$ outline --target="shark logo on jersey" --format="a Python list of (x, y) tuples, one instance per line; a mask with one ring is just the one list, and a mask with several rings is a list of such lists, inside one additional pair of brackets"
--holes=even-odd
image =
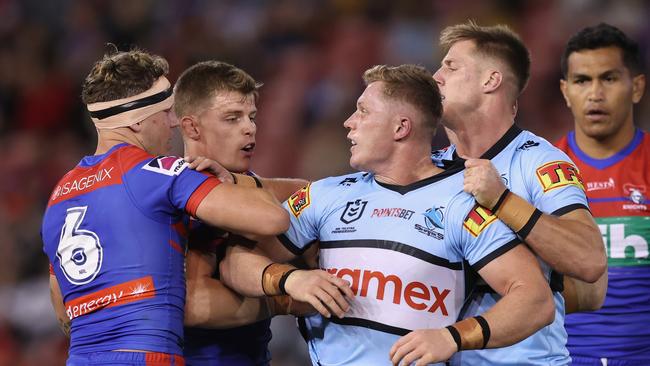
[(433, 208), (427, 209), (425, 213), (423, 214), (425, 218), (425, 223), (428, 229), (432, 229), (437, 228), (444, 229), (443, 220), (444, 219), (443, 212), (444, 207), (437, 207)]
[(172, 156), (158, 156), (142, 167), (142, 169), (166, 175), (171, 176), (178, 176), (188, 165), (183, 158)]
[(360, 219), (364, 211), (368, 201), (363, 201), (359, 199), (353, 201), (347, 202), (345, 209), (341, 215), (340, 219), (344, 224), (349, 224)]

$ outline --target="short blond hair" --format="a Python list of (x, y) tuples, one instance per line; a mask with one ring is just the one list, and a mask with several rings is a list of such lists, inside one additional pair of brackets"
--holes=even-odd
[(477, 51), (483, 55), (497, 59), (503, 62), (512, 72), (516, 79), (517, 91), (517, 95), (521, 94), (525, 88), (530, 77), (530, 52), (524, 44), (519, 35), (507, 26), (501, 24), (493, 26), (480, 26), (471, 20), (468, 22), (447, 27), (442, 32), (440, 38), (440, 45), (446, 52), (457, 42), (468, 40), (473, 41)]

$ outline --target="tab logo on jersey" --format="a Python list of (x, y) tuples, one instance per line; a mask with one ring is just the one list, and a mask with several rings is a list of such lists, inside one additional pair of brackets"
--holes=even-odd
[(176, 176), (180, 174), (188, 165), (183, 158), (171, 156), (158, 156), (142, 167), (142, 169), (166, 175), (171, 176)]
[(596, 218), (605, 246), (607, 252), (609, 265), (618, 267), (625, 266), (645, 266), (650, 265), (650, 216), (640, 216), (624, 217), (616, 217)]
[(347, 202), (345, 209), (341, 215), (340, 219), (344, 224), (349, 224), (360, 219), (362, 216), (368, 201), (363, 201), (359, 199), (353, 201)]
[(537, 168), (536, 173), (538, 180), (543, 188), (544, 192), (546, 192), (563, 186), (572, 185), (576, 186), (584, 190), (584, 186), (582, 178), (577, 168), (571, 163), (564, 161), (554, 161), (545, 164)]
[(496, 215), (495, 215), (489, 210), (477, 204), (473, 208), (466, 217), (464, 221), (463, 227), (471, 233), (475, 238), (488, 226), (497, 219)]
[(299, 190), (289, 197), (287, 201), (289, 207), (293, 215), (298, 218), (301, 213), (305, 208), (309, 206), (311, 202), (310, 195), (310, 190), (311, 182), (304, 187)]
[(69, 301), (65, 303), (66, 313), (70, 319), (72, 319), (105, 308), (121, 305), (154, 297), (155, 290), (152, 276), (148, 276), (126, 282), (85, 295)]

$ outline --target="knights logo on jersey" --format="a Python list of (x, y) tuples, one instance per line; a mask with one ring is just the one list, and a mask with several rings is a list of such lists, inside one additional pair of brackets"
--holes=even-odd
[(493, 214), (490, 210), (479, 205), (475, 203), (475, 205), (465, 218), (464, 222), (463, 227), (468, 231), (475, 237), (476, 237), (487, 227), (498, 218)]
[(537, 168), (536, 173), (539, 182), (545, 192), (558, 188), (570, 185), (574, 185), (584, 190), (584, 183), (578, 169), (572, 163), (565, 161), (554, 161), (545, 164)]
[(311, 202), (310, 195), (310, 190), (311, 182), (304, 187), (299, 190), (289, 197), (287, 202), (292, 213), (297, 219), (303, 210), (309, 206)]
[(363, 201), (359, 199), (353, 201), (347, 202), (345, 209), (341, 215), (340, 219), (344, 224), (349, 224), (360, 219), (362, 216), (368, 201)]
[(171, 176), (176, 176), (180, 174), (188, 165), (183, 158), (172, 156), (158, 156), (142, 167), (142, 169), (166, 175)]

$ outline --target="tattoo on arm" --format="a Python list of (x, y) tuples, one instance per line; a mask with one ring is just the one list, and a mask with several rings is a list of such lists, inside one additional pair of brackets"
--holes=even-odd
[(69, 338), (70, 336), (70, 321), (69, 319), (59, 318), (59, 325), (65, 336)]

